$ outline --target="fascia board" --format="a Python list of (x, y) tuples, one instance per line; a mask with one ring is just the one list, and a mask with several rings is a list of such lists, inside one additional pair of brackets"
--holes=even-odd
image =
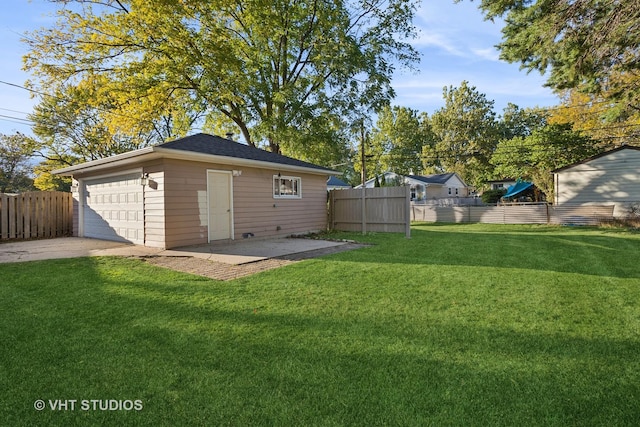
[(210, 163), (215, 163), (233, 166), (235, 167), (240, 166), (267, 169), (296, 172), (303, 172), (311, 174), (324, 175), (341, 175), (341, 172), (328, 169), (320, 169), (263, 161), (224, 156), (213, 155), (204, 153), (192, 152), (156, 147), (154, 151), (158, 153), (162, 153), (162, 158), (168, 158), (182, 160), (200, 161)]
[(76, 165), (54, 170), (52, 172), (53, 174), (60, 175), (71, 176), (78, 173), (91, 172), (108, 168), (115, 166), (114, 163), (118, 166), (122, 166), (132, 164), (140, 161), (160, 157), (153, 155), (154, 151), (154, 147), (147, 147), (141, 149), (128, 152), (96, 160), (83, 163)]
[(155, 146), (141, 149), (60, 169), (53, 170), (52, 174), (71, 176), (75, 174), (79, 174), (98, 171), (117, 166), (117, 167), (129, 165), (144, 161), (160, 158), (166, 158), (191, 161), (200, 161), (210, 163), (216, 163), (233, 166), (241, 166), (295, 172), (302, 172), (319, 175), (342, 175), (341, 172), (328, 169), (320, 169), (262, 161), (201, 153), (170, 149)]

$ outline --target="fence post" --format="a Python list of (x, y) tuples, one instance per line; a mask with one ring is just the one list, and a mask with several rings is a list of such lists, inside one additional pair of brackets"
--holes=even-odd
[(547, 202), (546, 207), (546, 221), (547, 225), (550, 224), (550, 218), (549, 209), (549, 205)]
[(362, 190), (362, 205), (361, 222), (361, 226), (362, 234), (365, 235), (366, 233), (366, 187), (363, 183)]
[(329, 230), (333, 230), (334, 226), (334, 220), (335, 200), (335, 196), (334, 192), (337, 190), (331, 190), (329, 193), (329, 211), (328, 226)]
[(4, 195), (5, 194), (0, 194), (0, 239), (7, 239), (8, 237), (8, 196)]
[(411, 236), (411, 215), (410, 211), (411, 205), (411, 193), (409, 185), (405, 186), (406, 190), (405, 195), (405, 205), (404, 203), (405, 209), (405, 237), (410, 240)]

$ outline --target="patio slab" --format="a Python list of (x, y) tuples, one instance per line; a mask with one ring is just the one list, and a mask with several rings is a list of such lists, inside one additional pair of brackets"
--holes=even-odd
[(311, 251), (339, 246), (346, 243), (340, 242), (295, 238), (279, 238), (260, 240), (247, 240), (186, 247), (168, 250), (147, 247), (125, 243), (75, 237), (0, 243), (0, 263), (94, 256), (132, 256), (145, 257), (152, 256), (175, 257), (193, 257), (233, 265), (239, 265)]
[(232, 265), (238, 265), (260, 261), (273, 258), (278, 258), (300, 253), (344, 245), (346, 243), (332, 241), (297, 238), (276, 238), (260, 240), (245, 240), (226, 243), (217, 243), (206, 245), (193, 246), (162, 251), (157, 255), (164, 256), (189, 256)]

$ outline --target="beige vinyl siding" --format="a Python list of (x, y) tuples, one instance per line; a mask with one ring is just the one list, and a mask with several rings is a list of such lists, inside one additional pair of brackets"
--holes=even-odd
[(563, 205), (615, 204), (614, 216), (626, 216), (630, 204), (640, 202), (640, 150), (624, 149), (566, 169), (555, 174), (555, 196), (556, 204)]
[(244, 233), (251, 233), (256, 237), (282, 236), (313, 231), (325, 230), (327, 221), (327, 204), (326, 175), (298, 174), (287, 172), (287, 176), (301, 177), (301, 199), (295, 199), (273, 198), (273, 176), (278, 174), (278, 170), (256, 169), (245, 169), (241, 176), (234, 178), (234, 205), (235, 233), (236, 239), (242, 238)]
[(164, 172), (161, 160), (153, 163), (144, 165), (144, 173), (149, 173), (149, 181), (144, 190), (144, 207), (145, 229), (145, 246), (163, 248), (165, 248), (165, 224), (164, 222), (165, 208)]
[(208, 237), (206, 169), (222, 168), (222, 166), (176, 160), (164, 160), (165, 188), (165, 229), (166, 247), (168, 248), (207, 243)]
[(321, 175), (286, 173), (287, 176), (297, 176), (301, 177), (302, 199), (273, 199), (273, 176), (278, 174), (278, 169), (262, 169), (175, 160), (164, 160), (164, 170), (166, 247), (175, 247), (207, 243), (208, 236), (207, 183), (207, 170), (217, 170), (222, 171), (241, 170), (241, 175), (232, 177), (233, 193), (234, 239), (243, 239), (243, 234), (252, 233), (255, 238), (263, 237), (284, 236), (293, 234), (326, 229), (327, 216), (326, 207), (326, 175)]

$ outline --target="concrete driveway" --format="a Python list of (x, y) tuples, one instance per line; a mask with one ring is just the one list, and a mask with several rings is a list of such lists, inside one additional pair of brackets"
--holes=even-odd
[(94, 256), (135, 256), (190, 257), (204, 259), (211, 261), (233, 265), (238, 265), (307, 252), (320, 250), (343, 245), (346, 243), (321, 240), (294, 238), (279, 238), (263, 240), (245, 240), (188, 247), (169, 250), (158, 249), (124, 243), (85, 238), (70, 237), (51, 239), (0, 243), (0, 263)]

